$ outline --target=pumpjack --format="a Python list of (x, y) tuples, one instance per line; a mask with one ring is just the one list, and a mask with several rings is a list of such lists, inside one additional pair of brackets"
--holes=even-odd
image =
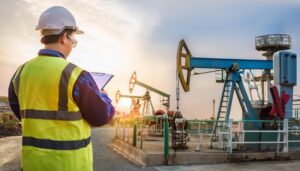
[[(148, 110), (149, 104), (150, 104), (152, 110), (152, 114), (154, 112), (154, 108), (152, 104), (151, 98), (149, 93), (147, 90), (145, 94), (141, 96), (133, 95), (127, 95), (121, 94), (119, 90), (118, 90), (115, 96), (115, 100), (117, 105), (119, 101), (122, 98), (129, 98), (131, 99), (133, 103), (131, 105), (131, 113), (134, 115), (141, 115), (143, 116), (148, 113), (149, 108)], [(142, 107), (143, 105), (142, 112), (141, 114), (139, 110), (141, 106), (140, 101), (143, 101)]]
[(170, 95), (160, 90), (158, 90), (158, 89), (146, 84), (147, 83), (142, 82), (137, 79), (137, 75), (135, 71), (130, 78), (129, 85), (129, 93), (132, 93), (133, 89), (134, 89), (135, 85), (138, 85), (146, 89), (147, 92), (151, 91), (152, 92), (156, 93), (164, 98), (162, 100), (162, 105), (166, 107), (166, 111), (168, 111), (170, 107)]
[[(177, 53), (177, 71), (178, 77), (184, 91), (186, 92), (190, 91), (191, 71), (196, 68), (216, 69), (222, 71), (223, 85), (220, 101), (215, 123), (214, 124), (212, 133), (210, 146), (212, 147), (212, 142), (216, 140), (216, 132), (221, 122), (225, 123), (225, 127), (228, 124), (230, 115), (234, 92), (235, 92), (243, 113), (243, 120), (249, 120), (254, 122), (247, 122), (248, 126), (254, 129), (261, 129), (261, 125), (255, 120), (260, 120), (261, 118), (260, 114), (251, 101), (248, 96), (243, 80), (244, 70), (263, 70), (263, 75), (259, 78), (262, 82), (267, 81), (268, 90), (271, 86), (270, 83), (274, 77), (275, 82), (279, 87), (280, 96), (282, 92), (287, 92), (289, 96), (293, 96), (293, 86), (296, 85), (296, 54), (281, 50), (288, 50), (291, 46), (291, 39), (289, 35), (279, 34), (271, 35), (260, 36), (256, 38), (256, 49), (258, 50), (267, 51), (263, 54), (268, 59), (264, 60), (255, 59), (227, 58), (194, 57), (183, 39), (179, 43)], [(291, 100), (285, 105), (286, 113), (285, 118), (291, 118)], [(262, 100), (262, 104), (264, 104), (264, 95)], [(272, 102), (270, 97), (267, 102)], [(270, 73), (274, 68), (274, 74)], [(265, 91), (263, 87), (261, 91)]]

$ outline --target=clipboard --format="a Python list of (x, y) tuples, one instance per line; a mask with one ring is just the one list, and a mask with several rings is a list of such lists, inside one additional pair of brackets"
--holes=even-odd
[(97, 85), (99, 89), (99, 90), (103, 90), (104, 88), (108, 83), (114, 76), (115, 75), (103, 73), (97, 72), (90, 72), (90, 73)]

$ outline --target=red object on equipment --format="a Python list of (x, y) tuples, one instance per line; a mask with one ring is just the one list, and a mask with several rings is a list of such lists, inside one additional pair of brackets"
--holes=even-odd
[(176, 113), (173, 111), (169, 111), (167, 112), (168, 116), (172, 116)]
[(282, 97), (282, 102), (284, 105), (288, 103), (287, 102), (289, 101), (290, 96), (284, 91), (283, 90)]
[(278, 90), (276, 86), (274, 86), (270, 88), (271, 94), (273, 99), (273, 103), (272, 108), (270, 112), (270, 115), (274, 117), (277, 115), (282, 119), (284, 119), (285, 115), (285, 105), (288, 101), (290, 97), (287, 93), (283, 92), (282, 91), (282, 96), (280, 99), (279, 95)]
[(162, 110), (157, 110), (155, 113), (155, 115), (164, 115), (166, 113)]
[[(164, 115), (165, 113), (165, 111), (159, 109), (159, 111), (158, 109), (155, 113), (156, 117), (158, 115)], [(167, 111), (167, 115), (170, 116), (172, 116), (176, 113), (173, 111)]]

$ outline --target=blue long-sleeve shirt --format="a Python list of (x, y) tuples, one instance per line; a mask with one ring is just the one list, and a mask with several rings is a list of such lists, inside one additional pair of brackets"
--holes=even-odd
[[(104, 93), (100, 92), (94, 80), (89, 72), (83, 70), (76, 81), (73, 88), (73, 98), (79, 108), (82, 115), (85, 120), (87, 120), (90, 125), (94, 127), (101, 126), (108, 123), (112, 119), (114, 115), (115, 111), (114, 107), (112, 106), (110, 98)], [(20, 108), (18, 99), (15, 93), (13, 84), (11, 79), (8, 92), (8, 97), (10, 105), (13, 111), (17, 118), (21, 119), (20, 112)], [(38, 54), (41, 55), (47, 56), (60, 57), (64, 58), (63, 54), (57, 51), (46, 49), (41, 49)]]

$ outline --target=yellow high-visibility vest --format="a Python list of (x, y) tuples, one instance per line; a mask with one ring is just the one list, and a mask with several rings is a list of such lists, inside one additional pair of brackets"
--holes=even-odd
[(20, 109), (22, 120), (22, 157), (21, 164), (23, 171), (93, 171), (93, 162), (91, 138), (91, 126), (83, 119), (78, 107), (73, 98), (73, 87), (82, 70), (80, 68), (60, 57), (38, 56), (19, 67), (13, 79), (14, 89), (19, 101)]

